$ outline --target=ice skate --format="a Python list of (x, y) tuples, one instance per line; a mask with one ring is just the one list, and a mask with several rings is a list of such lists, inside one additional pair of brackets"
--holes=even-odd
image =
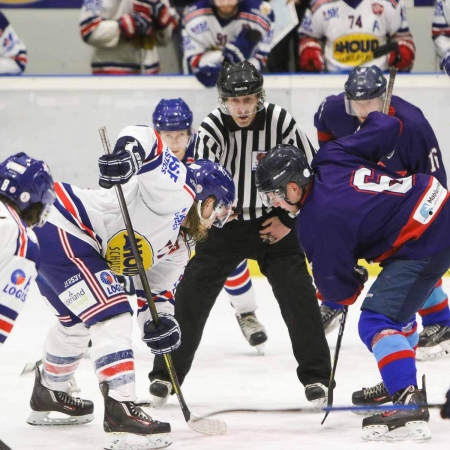
[(394, 404), (401, 405), (426, 405), (410, 410), (403, 409), (390, 411), (365, 418), (362, 425), (362, 438), (366, 440), (383, 441), (410, 440), (419, 441), (431, 438), (431, 433), (428, 425), (429, 419), (429, 412), (426, 404), (427, 400), (426, 395), (425, 380), (425, 376), (422, 377), (422, 389), (419, 389), (412, 385), (403, 390), (396, 393), (393, 398)]
[(151, 382), (150, 386), (149, 391), (151, 395), (151, 402), (152, 406), (156, 408), (161, 406), (165, 404), (169, 397), (172, 392), (172, 383), (167, 381), (156, 379)]
[(344, 309), (333, 309), (326, 306), (322, 304), (320, 307), (321, 317), (322, 315), (322, 321), (325, 333), (328, 334), (338, 327)]
[[(376, 385), (372, 387), (366, 388), (363, 387), (362, 389), (353, 393), (352, 397), (352, 401), (353, 405), (360, 407), (379, 406), (383, 404), (391, 402), (392, 400), (383, 382), (381, 382)], [(354, 411), (356, 414), (367, 415), (378, 413), (381, 411), (371, 410), (369, 409), (365, 411)]]
[(254, 312), (247, 312), (249, 313), (236, 314), (237, 321), (245, 338), (249, 343), (253, 347), (257, 350), (259, 354), (264, 355), (264, 344), (268, 339), (265, 328), (258, 320)]
[(320, 383), (310, 384), (305, 386), (305, 395), (308, 401), (310, 401), (316, 408), (320, 408), (326, 405), (328, 400), (328, 388), (324, 385)]
[(36, 365), (35, 370), (35, 382), (30, 403), (32, 411), (26, 422), (31, 425), (41, 425), (45, 426), (60, 425), (78, 425), (91, 422), (94, 418), (93, 414), (94, 406), (92, 402), (75, 397), (66, 392), (51, 390), (42, 385), (41, 378), (41, 374), (39, 369)]
[(450, 356), (450, 326), (432, 325), (424, 328), (419, 336), (419, 340), (418, 347), (416, 351), (416, 360), (423, 361), (437, 359)]
[(172, 443), (170, 435), (171, 428), (169, 423), (161, 422), (154, 420), (133, 402), (120, 402), (114, 399), (109, 396), (109, 386), (105, 383), (101, 383), (100, 388), (105, 401), (104, 426), (104, 430), (107, 434), (104, 445), (104, 449), (111, 450), (143, 450), (167, 447)]

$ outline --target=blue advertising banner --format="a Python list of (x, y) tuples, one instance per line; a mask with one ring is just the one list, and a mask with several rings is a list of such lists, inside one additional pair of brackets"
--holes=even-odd
[(80, 9), (82, 4), (82, 0), (0, 0), (0, 8), (49, 8), (62, 9), (60, 8), (69, 9)]

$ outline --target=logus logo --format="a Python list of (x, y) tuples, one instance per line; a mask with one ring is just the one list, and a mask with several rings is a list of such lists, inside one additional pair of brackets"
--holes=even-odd
[(26, 281), (26, 274), (20, 269), (16, 269), (11, 275), (10, 279), (12, 284), (7, 283), (3, 288), (3, 292), (7, 294), (15, 297), (23, 302), (26, 300), (27, 296), (31, 283), (31, 277)]
[(116, 282), (111, 274), (107, 272), (101, 272), (100, 277), (101, 281), (105, 284), (111, 285)]
[(10, 278), (12, 283), (16, 285), (20, 285), (23, 284), (26, 278), (26, 275), (22, 270), (18, 269), (12, 273), (11, 278)]
[(123, 294), (124, 291), (122, 286), (114, 275), (113, 273), (106, 271), (102, 271), (95, 274), (96, 278), (100, 280), (103, 289), (109, 298), (110, 297), (117, 294)]

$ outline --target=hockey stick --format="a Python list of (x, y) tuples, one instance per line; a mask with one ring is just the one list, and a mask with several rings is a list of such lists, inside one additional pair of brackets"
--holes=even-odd
[(325, 415), (321, 423), (322, 426), (331, 410), (333, 403), (333, 393), (335, 385), (335, 374), (343, 336), (347, 314), (348, 312), (348, 306), (344, 306), (339, 329), (338, 337), (336, 345), (334, 357), (332, 370), (330, 376), (328, 391), (328, 395), (327, 408), (325, 411)]
[[(176, 394), (185, 419), (189, 427), (195, 431), (205, 434), (212, 435), (224, 434), (226, 431), (226, 425), (224, 421), (204, 419), (194, 416), (190, 411), (184, 399), (171, 356), (170, 354), (164, 354), (164, 358), (169, 374), (173, 388)], [(152, 319), (157, 326), (159, 319), (158, 314), (153, 299), (150, 287), (138, 248), (134, 232), (121, 185), (115, 185), (116, 192), (132, 250), (138, 269), (139, 277), (143, 286), (147, 302)], [(99, 131), (103, 145), (105, 154), (111, 154), (111, 149), (107, 133), (106, 127), (100, 127)]]
[[(25, 374), (33, 372), (36, 366), (38, 366), (42, 365), (42, 359), (39, 360), (35, 362), (30, 362), (26, 363), (20, 375), (21, 376), (25, 375)], [(1, 450), (1, 447), (0, 449)]]
[(239, 408), (216, 411), (203, 416), (205, 417), (209, 417), (220, 414), (235, 413), (289, 413), (312, 414), (321, 414), (324, 412), (329, 412), (333, 411), (338, 412), (348, 412), (346, 411), (357, 412), (380, 413), (395, 410), (414, 410), (422, 407), (435, 408), (442, 408), (443, 404), (411, 404), (407, 405), (400, 404), (396, 405), (387, 405), (365, 406), (347, 406), (323, 407), (319, 408), (311, 407), (289, 408), (260, 409), (256, 408)]
[(391, 101), (393, 90), (395, 80), (397, 71), (397, 68), (393, 67), (390, 67), (390, 73), (388, 85), (386, 90), (386, 94), (385, 101), (383, 106), (382, 113), (387, 114), (388, 114), (389, 108)]
[(384, 45), (380, 46), (373, 50), (373, 59), (376, 59), (380, 57), (390, 53), (393, 51), (398, 51), (398, 42), (396, 41), (392, 41)]
[(8, 446), (4, 443), (4, 442), (0, 440), (0, 450), (13, 450)]

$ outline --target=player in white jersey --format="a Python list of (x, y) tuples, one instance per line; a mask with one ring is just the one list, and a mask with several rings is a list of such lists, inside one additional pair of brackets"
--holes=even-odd
[(19, 75), (24, 72), (27, 64), (27, 51), (25, 46), (4, 14), (0, 11), (0, 75)]
[(160, 67), (157, 45), (166, 45), (171, 38), (174, 30), (178, 27), (178, 16), (173, 8), (170, 8), (167, 0), (84, 0), (81, 11), (80, 24), (80, 30), (82, 38), (86, 43), (94, 47), (91, 64), (93, 74), (109, 75), (144, 74), (149, 75), (159, 73)]
[[(99, 158), (101, 190), (80, 189), (66, 183), (55, 183), (57, 199), (48, 221), (38, 235), (42, 249), (42, 261), (38, 286), (52, 307), (59, 320), (49, 332), (45, 341), (42, 374), (36, 367), (36, 379), (31, 401), (32, 412), (27, 421), (33, 425), (80, 424), (92, 421), (93, 403), (68, 396), (69, 381), (77, 368), (90, 339), (92, 343), (90, 353), (105, 401), (104, 429), (107, 434), (104, 449), (159, 448), (170, 444), (170, 425), (153, 420), (136, 403), (134, 362), (131, 337), (132, 323), (132, 309), (115, 274), (137, 275), (137, 268), (115, 192), (108, 189), (117, 184), (123, 184), (123, 190), (142, 260), (159, 316), (158, 327), (151, 319), (141, 281), (135, 276), (136, 293), (138, 301), (138, 322), (142, 330), (142, 338), (155, 354), (169, 353), (180, 345), (180, 330), (173, 316), (175, 290), (189, 258), (189, 238), (200, 239), (212, 224), (222, 225), (230, 216), (234, 199), (234, 185), (229, 174), (218, 164), (193, 165), (188, 170), (164, 145), (158, 133), (146, 126), (126, 127), (120, 134), (113, 153)], [(70, 418), (54, 418), (49, 416), (49, 411), (65, 412)]]
[[(410, 72), (413, 66), (415, 57), (415, 47), (412, 35), (407, 24), (404, 0), (313, 0), (303, 19), (299, 29), (299, 70), (307, 72), (350, 72), (355, 66), (368, 66), (375, 65), (384, 71), (390, 66), (394, 66), (400, 71)], [(398, 50), (374, 59), (374, 49), (393, 41), (398, 42)]]
[(185, 10), (182, 29), (184, 58), (184, 73), (193, 73), (201, 83), (210, 88), (215, 85), (223, 62), (235, 63), (249, 60), (258, 70), (262, 70), (266, 64), (268, 55), (272, 47), (273, 29), (274, 16), (268, 3), (260, 0), (201, 0), (194, 3)]
[(450, 0), (437, 0), (436, 2), (432, 26), (432, 36), (437, 56), (439, 57), (442, 69), (450, 76)]
[(45, 222), (55, 198), (53, 186), (53, 180), (46, 164), (42, 161), (35, 160), (24, 153), (18, 153), (0, 163), (0, 270), (0, 347), (4, 344), (27, 297), (30, 286), (36, 277), (39, 263), (39, 246), (35, 233), (31, 230), (35, 226), (41, 227)]

